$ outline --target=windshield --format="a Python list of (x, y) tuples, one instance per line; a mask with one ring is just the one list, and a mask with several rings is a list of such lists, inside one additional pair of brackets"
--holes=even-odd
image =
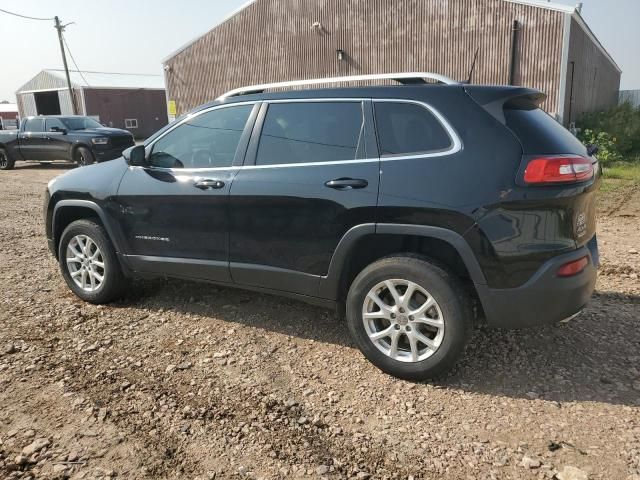
[(69, 130), (83, 130), (93, 128), (99, 128), (103, 127), (101, 124), (91, 118), (87, 117), (76, 117), (72, 118), (62, 118), (60, 119), (65, 126)]

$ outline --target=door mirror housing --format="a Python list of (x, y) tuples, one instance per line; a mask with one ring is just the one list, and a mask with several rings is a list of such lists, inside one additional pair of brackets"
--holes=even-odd
[(131, 166), (142, 166), (140, 167), (148, 166), (147, 164), (146, 153), (144, 145), (137, 145), (129, 148), (123, 151), (123, 156), (127, 162)]
[(55, 133), (61, 133), (64, 135), (68, 134), (67, 133), (67, 129), (58, 127), (56, 126), (54, 126), (50, 128), (49, 131)]

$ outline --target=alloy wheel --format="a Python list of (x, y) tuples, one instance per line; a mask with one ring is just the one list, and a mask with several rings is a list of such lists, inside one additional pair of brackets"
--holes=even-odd
[(445, 320), (439, 305), (430, 293), (414, 282), (401, 279), (390, 279), (382, 282), (373, 287), (365, 298), (362, 311), (362, 316), (365, 330), (370, 340), (381, 352), (395, 360), (407, 363), (420, 362), (432, 356), (442, 344), (445, 328)]
[(101, 288), (105, 278), (106, 272), (103, 254), (95, 242), (89, 237), (85, 235), (77, 235), (71, 239), (67, 246), (66, 253), (66, 263), (68, 271), (72, 279), (77, 286), (86, 292), (95, 292)]

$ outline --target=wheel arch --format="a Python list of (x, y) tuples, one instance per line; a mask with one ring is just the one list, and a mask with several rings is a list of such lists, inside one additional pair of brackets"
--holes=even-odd
[(327, 276), (320, 283), (319, 293), (321, 297), (343, 302), (350, 284), (360, 271), (369, 264), (390, 255), (412, 253), (436, 260), (451, 269), (460, 276), (469, 278), (474, 287), (486, 285), (486, 279), (476, 258), (467, 242), (460, 234), (444, 228), (420, 225), (400, 224), (365, 224), (354, 227), (345, 234), (333, 255)]
[(54, 243), (56, 258), (58, 257), (59, 242), (66, 227), (75, 221), (85, 219), (92, 219), (97, 221), (106, 231), (117, 252), (120, 251), (117, 239), (104, 211), (99, 205), (91, 201), (85, 200), (61, 200), (56, 203), (53, 211), (51, 223), (51, 229), (52, 239)]

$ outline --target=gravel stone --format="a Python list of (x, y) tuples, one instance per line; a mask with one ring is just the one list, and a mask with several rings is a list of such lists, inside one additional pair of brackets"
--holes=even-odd
[(22, 455), (29, 457), (34, 454), (38, 452), (44, 448), (49, 446), (52, 443), (46, 438), (38, 438), (28, 445), (24, 447), (22, 451)]
[(580, 469), (572, 466), (565, 466), (556, 476), (558, 480), (588, 480), (589, 477), (587, 473)]

